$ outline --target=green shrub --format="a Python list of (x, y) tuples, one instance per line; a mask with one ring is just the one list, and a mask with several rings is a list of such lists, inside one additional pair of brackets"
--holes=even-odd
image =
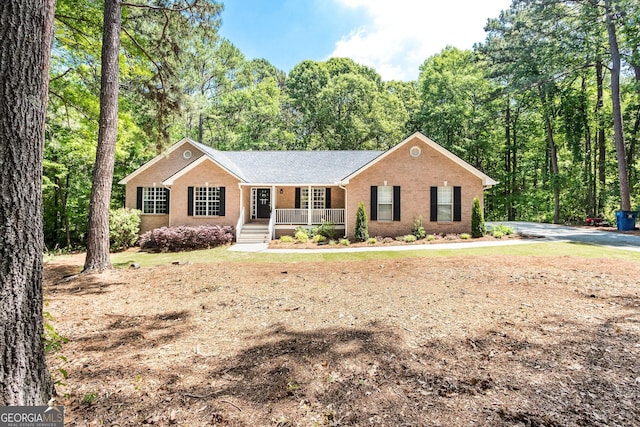
[(360, 202), (358, 205), (356, 220), (355, 231), (355, 240), (362, 242), (366, 241), (369, 237), (368, 228), (368, 221), (365, 209), (364, 203)]
[(319, 234), (317, 234), (313, 236), (312, 241), (315, 243), (325, 242), (327, 239), (328, 238), (323, 235)]
[(299, 243), (307, 243), (309, 239), (309, 235), (307, 231), (302, 229), (298, 229), (295, 234), (295, 240)]
[(329, 246), (336, 246), (336, 244), (337, 244), (335, 240), (330, 240), (329, 242)]
[(111, 209), (109, 215), (109, 233), (110, 245), (112, 250), (122, 250), (134, 246), (139, 237), (141, 218), (140, 219), (141, 211), (127, 208)]
[(416, 237), (416, 239), (420, 240), (425, 238), (426, 236), (426, 232), (423, 226), (423, 218), (421, 214), (417, 219), (414, 219), (412, 229), (412, 235)]
[(377, 239), (375, 238), (369, 237), (371, 238), (367, 239), (367, 243), (370, 244), (375, 244), (377, 243)]
[(336, 233), (335, 224), (332, 222), (327, 221), (323, 221), (321, 225), (314, 230), (314, 235), (320, 235), (325, 237), (328, 239), (335, 239), (336, 237)]
[(495, 225), (492, 229), (492, 234), (495, 238), (496, 237), (496, 233), (500, 233), (501, 235), (500, 237), (507, 235), (509, 235), (513, 233), (513, 229), (510, 227), (506, 225), (502, 224), (497, 224), (499, 225)]
[(504, 233), (500, 231), (493, 231), (493, 233), (492, 233), (495, 238), (500, 239), (504, 236)]
[(473, 200), (471, 224), (472, 229), (471, 233), (474, 238), (478, 238), (483, 237), (486, 233), (486, 228), (482, 208), (481, 209), (479, 198), (475, 197)]
[(350, 245), (350, 241), (347, 239), (341, 239), (340, 238), (339, 243), (344, 246), (348, 246)]
[(285, 235), (280, 237), (280, 242), (285, 243), (290, 243), (294, 242), (294, 240), (293, 236)]
[(417, 239), (415, 235), (411, 234), (407, 235), (406, 234), (403, 238), (404, 242), (410, 243), (411, 242), (415, 242)]
[(426, 237), (427, 241), (431, 242), (432, 241), (436, 240), (436, 237), (433, 235), (431, 234)]
[(470, 239), (471, 237), (471, 235), (467, 233), (462, 233), (460, 236), (461, 239), (466, 240)]
[(307, 234), (308, 236), (312, 236), (316, 234), (318, 229), (317, 227), (314, 228), (306, 226), (299, 226), (297, 227), (296, 227), (294, 235), (299, 232), (303, 232)]
[(172, 252), (188, 250), (206, 249), (229, 243), (234, 240), (234, 229), (230, 226), (208, 225), (203, 225), (199, 226), (188, 226), (164, 227), (151, 230), (141, 235), (138, 244), (142, 249), (153, 250), (159, 250), (165, 252)]

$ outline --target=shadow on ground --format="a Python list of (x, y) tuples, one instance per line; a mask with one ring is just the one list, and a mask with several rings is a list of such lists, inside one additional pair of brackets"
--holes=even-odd
[[(101, 424), (138, 425), (145, 423), (158, 425), (285, 426), (309, 425), (334, 426), (376, 425), (383, 426), (456, 426), (479, 425), (506, 426), (576, 426), (640, 425), (640, 372), (637, 325), (640, 320), (636, 297), (624, 296), (622, 302), (631, 301), (635, 311), (626, 316), (604, 319), (594, 323), (577, 323), (551, 317), (541, 324), (516, 326), (508, 322), (483, 334), (460, 340), (443, 337), (425, 339), (412, 349), (405, 344), (403, 334), (386, 324), (373, 323), (363, 328), (332, 328), (298, 331), (277, 324), (249, 341), (256, 343), (233, 357), (223, 358), (194, 354), (178, 365), (169, 360), (159, 367), (130, 366), (130, 360), (122, 363), (158, 387), (144, 392), (134, 387), (104, 393), (92, 404), (76, 403), (70, 407), (70, 425), (81, 425), (92, 420)], [(163, 344), (187, 330), (188, 312), (130, 319), (115, 319), (102, 334), (116, 334), (111, 344), (86, 349), (107, 354), (117, 346), (138, 350), (137, 341), (127, 338), (134, 330), (143, 335), (162, 330)], [(98, 357), (95, 364), (74, 380), (105, 385), (118, 375), (118, 369), (103, 370)], [(540, 344), (526, 337), (549, 333), (557, 337), (551, 344)], [(87, 336), (87, 344), (95, 338)]]

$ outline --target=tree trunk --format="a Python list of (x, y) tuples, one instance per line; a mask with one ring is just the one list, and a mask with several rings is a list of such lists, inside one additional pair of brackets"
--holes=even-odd
[[(519, 214), (515, 206), (515, 199), (520, 193), (517, 184), (517, 177), (518, 159), (517, 155), (518, 151), (518, 137), (517, 128), (519, 113), (519, 109), (518, 109), (512, 121), (512, 151), (511, 168), (512, 172), (511, 179), (511, 204), (509, 220), (514, 222)], [(524, 189), (524, 186), (520, 187)]]
[(620, 93), (620, 83), (621, 61), (613, 16), (614, 11), (612, 5), (612, 0), (605, 0), (605, 8), (609, 45), (612, 57), (611, 82), (612, 109), (614, 125), (614, 137), (618, 164), (619, 186), (621, 202), (621, 210), (631, 210), (630, 193), (623, 128)]
[(119, 54), (121, 19), (121, 0), (106, 0), (104, 7), (104, 26), (101, 65), (102, 72), (101, 81), (99, 130), (95, 164), (93, 172), (93, 180), (89, 210), (87, 241), (87, 252), (83, 272), (87, 273), (106, 270), (111, 268), (109, 253), (109, 212), (115, 159), (118, 119), (119, 65)]
[(551, 184), (554, 196), (554, 224), (560, 224), (560, 196), (559, 173), (559, 169), (557, 157), (557, 148), (555, 143), (551, 121), (548, 115), (545, 119), (546, 126), (550, 160), (551, 171), (552, 175)]
[(541, 87), (539, 91), (544, 113), (545, 127), (547, 135), (549, 162), (551, 169), (551, 186), (553, 190), (554, 198), (554, 223), (557, 224), (560, 222), (560, 193), (559, 170), (557, 152), (557, 148), (554, 137), (549, 103), (550, 103), (549, 96)]
[(602, 109), (604, 103), (603, 98), (603, 65), (600, 57), (596, 63), (596, 72), (597, 94), (596, 108), (595, 112), (597, 120), (597, 150), (598, 154), (597, 165), (598, 184), (597, 193), (597, 205), (594, 213), (598, 215), (603, 213), (606, 200), (606, 155), (605, 138), (604, 119)]
[(506, 199), (507, 219), (511, 221), (513, 203), (512, 188), (510, 184), (511, 182), (510, 176), (511, 172), (511, 132), (510, 123), (511, 119), (510, 116), (511, 112), (510, 107), (510, 98), (507, 96), (507, 105), (505, 113), (505, 155), (504, 159), (505, 163), (506, 181), (506, 185), (504, 185), (504, 194)]
[(49, 59), (51, 46), (55, 0), (13, 0), (0, 2), (0, 26), (2, 33), (0, 40), (0, 184), (0, 324), (0, 406), (15, 405), (45, 405), (55, 391), (46, 365), (43, 342), (42, 301), (42, 256), (44, 247), (42, 209), (42, 163), (44, 136), (44, 124), (47, 104)]
[(582, 111), (581, 116), (583, 121), (585, 142), (584, 171), (586, 186), (586, 191), (585, 198), (586, 202), (585, 207), (585, 214), (589, 216), (594, 215), (595, 203), (595, 197), (592, 184), (592, 164), (591, 166), (592, 157), (591, 153), (592, 149), (591, 130), (589, 126), (589, 122), (587, 100), (587, 83), (584, 75), (581, 79), (581, 98), (580, 107)]

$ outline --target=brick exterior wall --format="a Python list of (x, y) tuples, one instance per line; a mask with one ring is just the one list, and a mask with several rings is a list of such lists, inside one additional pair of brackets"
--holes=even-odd
[[(152, 186), (162, 187), (162, 182), (183, 168), (195, 161), (204, 154), (192, 145), (187, 142), (166, 155), (154, 164), (127, 182), (125, 194), (125, 206), (132, 209), (136, 209), (137, 197), (137, 187), (154, 187)], [(169, 226), (169, 219), (170, 215), (143, 214), (141, 218), (141, 233), (158, 227)], [(182, 156), (185, 150), (191, 151), (192, 155), (188, 160)], [(169, 202), (173, 205), (172, 196)]]
[[(478, 197), (483, 202), (483, 187), (481, 179), (433, 149), (416, 137), (394, 151), (383, 159), (352, 178), (346, 187), (348, 191), (348, 207), (347, 234), (353, 238), (358, 202), (364, 202), (369, 222), (368, 227), (370, 236), (393, 237), (410, 233), (415, 218), (422, 215), (424, 227), (428, 234), (439, 233), (471, 233), (471, 215), (473, 198)], [(461, 186), (461, 206), (462, 222), (430, 222), (430, 186), (444, 186), (444, 181), (447, 181), (447, 186)], [(371, 208), (370, 186), (383, 186), (386, 180), (388, 186), (400, 186), (401, 221), (370, 221)], [(410, 149), (415, 146), (421, 148), (421, 155), (415, 158), (410, 155)]]
[[(240, 198), (239, 180), (211, 161), (206, 161), (174, 181), (171, 190), (170, 226), (187, 225), (221, 225), (236, 226), (240, 212), (239, 202)], [(188, 216), (188, 186), (203, 187), (207, 186), (212, 187), (225, 187), (225, 216)]]

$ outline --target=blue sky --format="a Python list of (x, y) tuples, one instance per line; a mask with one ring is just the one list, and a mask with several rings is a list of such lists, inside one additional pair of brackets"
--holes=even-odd
[(248, 59), (264, 58), (277, 67), (287, 72), (298, 63), (305, 59), (320, 61), (336, 56), (353, 58), (356, 62), (375, 68), (384, 80), (412, 80), (418, 77), (418, 68), (426, 58), (441, 51), (445, 46), (450, 45), (463, 49), (470, 48), (476, 43), (484, 40), (484, 26), (488, 18), (498, 17), (500, 11), (509, 7), (511, 0), (222, 0), (224, 8), (220, 33), (238, 47)]

